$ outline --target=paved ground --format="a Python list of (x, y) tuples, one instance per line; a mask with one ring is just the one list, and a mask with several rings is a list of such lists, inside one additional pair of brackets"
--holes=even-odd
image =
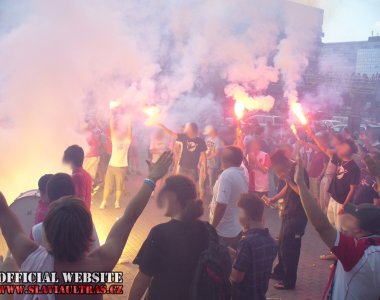
[[(321, 299), (322, 295), (329, 273), (328, 267), (330, 263), (319, 260), (319, 254), (326, 253), (326, 249), (311, 226), (308, 226), (306, 233), (303, 239), (302, 251), (298, 276), (297, 288), (293, 291), (277, 291), (272, 288), (274, 282), (270, 283), (270, 289), (267, 294), (268, 299), (287, 300), (310, 300)], [(137, 270), (136, 266), (131, 263), (142, 243), (146, 237), (152, 226), (168, 220), (162, 216), (162, 212), (157, 208), (155, 201), (150, 202), (135, 226), (133, 230), (126, 246), (121, 260), (123, 263), (117, 265), (116, 270), (124, 272), (125, 290), (128, 292)], [(103, 240), (112, 223), (122, 212), (122, 210), (108, 209), (105, 211), (98, 211), (97, 206), (99, 201), (96, 197), (93, 209), (94, 217), (99, 234)], [(278, 234), (280, 226), (280, 221), (276, 210), (267, 209), (267, 225), (270, 229), (273, 236)], [(104, 299), (125, 299), (125, 297), (109, 296)], [(135, 186), (138, 186), (136, 179), (130, 181), (136, 182)], [(127, 198), (124, 205), (128, 202)]]
[[(270, 283), (270, 288), (267, 295), (268, 299), (287, 300), (310, 300), (321, 299), (322, 293), (329, 273), (328, 268), (329, 263), (318, 260), (319, 255), (326, 252), (326, 249), (313, 229), (309, 225), (303, 240), (302, 251), (298, 276), (297, 288), (293, 291), (277, 291), (272, 288), (273, 282)], [(162, 212), (156, 206), (155, 201), (151, 201), (136, 224), (129, 238), (127, 245), (124, 250), (120, 263), (116, 266), (115, 270), (124, 272), (124, 290), (127, 295), (130, 287), (138, 268), (131, 263), (134, 258), (142, 243), (153, 226), (168, 219), (162, 216)], [(92, 210), (93, 216), (101, 243), (104, 241), (111, 226), (124, 211), (121, 209), (117, 210), (113, 208), (109, 208), (105, 210), (99, 210), (98, 206), (100, 202), (100, 194), (94, 196)], [(267, 209), (267, 225), (274, 237), (279, 233), (280, 222), (276, 211), (271, 209)], [(122, 203), (123, 209), (130, 197), (136, 190), (143, 178), (131, 178), (128, 184), (131, 187), (130, 194)], [(105, 296), (104, 299), (126, 299), (126, 295), (121, 296)], [(3, 241), (0, 245), (1, 254), (5, 253), (5, 246)]]

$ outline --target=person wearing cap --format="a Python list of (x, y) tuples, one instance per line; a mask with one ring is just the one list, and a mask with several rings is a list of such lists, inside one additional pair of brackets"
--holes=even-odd
[(207, 154), (207, 171), (208, 181), (211, 191), (214, 186), (220, 171), (220, 155), (223, 144), (222, 140), (219, 137), (217, 131), (213, 125), (209, 125), (205, 127), (203, 134), (205, 135), (205, 140), (207, 147), (206, 156)]
[(298, 162), (294, 179), (298, 187), (302, 204), (309, 221), (314, 227), (319, 234), (323, 242), (330, 248), (332, 253), (337, 257), (337, 262), (334, 267), (324, 294), (324, 299), (339, 300), (343, 299), (350, 300), (358, 299), (377, 300), (380, 298), (380, 208), (370, 204), (362, 204), (358, 206), (351, 204), (345, 206), (341, 224), (342, 231), (340, 232), (333, 227), (326, 216), (320, 208), (308, 189), (304, 179), (303, 166), (302, 160), (298, 158)]

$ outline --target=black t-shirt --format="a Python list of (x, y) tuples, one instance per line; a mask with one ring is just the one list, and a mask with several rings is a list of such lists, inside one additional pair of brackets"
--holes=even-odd
[(348, 161), (341, 161), (335, 153), (330, 161), (337, 166), (336, 173), (332, 180), (329, 188), (329, 192), (334, 200), (341, 204), (345, 202), (350, 189), (350, 185), (358, 185), (360, 180), (360, 170), (354, 160)]
[(197, 170), (200, 157), (201, 153), (207, 151), (207, 146), (205, 142), (202, 138), (198, 137), (194, 139), (190, 139), (186, 134), (178, 134), (177, 141), (182, 144), (182, 150), (179, 163), (179, 166), (183, 167), (188, 169)]
[(376, 181), (372, 176), (368, 174), (362, 173), (361, 179), (359, 184), (355, 192), (354, 198), (353, 199), (353, 203), (357, 205), (365, 203), (368, 203), (373, 204), (375, 199), (380, 197), (376, 191), (374, 187)]
[(200, 221), (186, 223), (176, 220), (171, 221), (155, 226), (143, 244), (134, 262), (139, 265), (140, 272), (153, 277), (148, 291), (146, 299), (151, 300), (184, 300), (189, 299), (190, 286), (200, 254), (208, 246), (208, 233), (204, 224)]
[[(288, 185), (287, 188), (284, 198), (284, 213), (283, 215), (290, 218), (301, 218), (302, 220), (306, 220), (307, 218), (299, 196), (291, 187), (292, 186)], [(304, 176), (307, 187), (309, 187), (309, 178), (307, 173), (305, 169), (304, 172)], [(295, 165), (294, 165), (291, 172), (291, 178), (295, 177), (294, 176), (295, 170)], [(283, 186), (285, 186), (285, 182), (283, 182), (279, 183)]]

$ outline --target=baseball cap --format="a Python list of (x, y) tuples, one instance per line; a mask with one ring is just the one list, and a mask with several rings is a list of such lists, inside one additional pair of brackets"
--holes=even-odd
[(380, 233), (380, 207), (375, 206), (371, 204), (363, 204), (357, 205), (349, 204), (344, 208), (344, 213), (349, 214), (358, 219), (359, 225), (361, 229), (371, 233)]

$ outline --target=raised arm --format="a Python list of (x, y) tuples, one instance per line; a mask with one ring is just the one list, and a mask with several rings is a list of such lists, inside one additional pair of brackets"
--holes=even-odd
[(294, 179), (298, 187), (299, 192), (302, 204), (306, 214), (309, 221), (314, 227), (319, 234), (324, 243), (331, 249), (334, 245), (338, 233), (335, 229), (329, 222), (325, 214), (319, 207), (316, 200), (313, 197), (307, 187), (304, 177), (304, 171), (302, 159), (298, 158), (298, 163), (296, 168), (295, 177)]
[(156, 163), (150, 165), (150, 170), (148, 178), (148, 182), (145, 182), (140, 189), (127, 206), (123, 215), (112, 227), (104, 245), (93, 251), (90, 255), (98, 258), (103, 266), (105, 271), (109, 271), (113, 269), (120, 257), (124, 248), (132, 228), (146, 206), (154, 189), (152, 182), (154, 183), (166, 174), (171, 164), (172, 164), (173, 156), (171, 152), (165, 152)]
[(9, 249), (19, 267), (30, 254), (37, 249), (38, 246), (25, 235), (17, 217), (11, 210), (8, 205), (6, 199), (0, 191), (0, 225), (2, 233), (5, 239)]
[(318, 138), (307, 124), (305, 127), (305, 129), (306, 133), (311, 137), (319, 149), (323, 152), (331, 159), (333, 155), (333, 152), (319, 139)]
[(178, 137), (178, 134), (175, 132), (171, 130), (161, 123), (158, 124), (158, 125), (164, 132), (166, 134), (170, 136), (175, 139), (179, 138)]

